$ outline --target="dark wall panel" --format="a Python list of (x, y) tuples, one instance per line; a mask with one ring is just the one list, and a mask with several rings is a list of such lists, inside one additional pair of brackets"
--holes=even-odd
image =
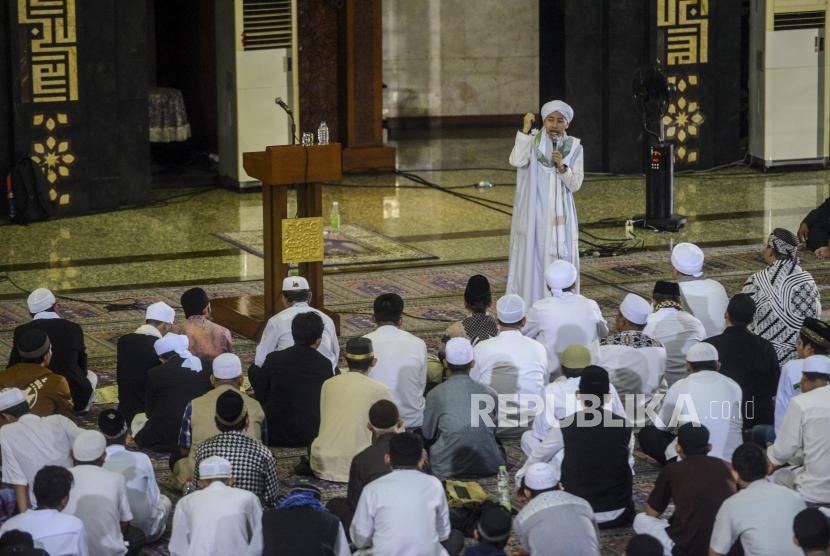
[[(99, 0), (95, 2), (68, 1), (60, 7), (65, 11), (44, 10), (39, 3), (24, 1), (20, 12), (17, 2), (7, 4), (12, 37), (11, 59), (20, 61), (12, 67), (13, 129), (15, 149), (33, 155), (46, 171), (52, 197), (58, 205), (58, 214), (79, 214), (93, 210), (112, 209), (125, 204), (145, 202), (149, 195), (150, 170), (147, 113), (147, 6), (145, 0)], [(64, 77), (52, 93), (37, 92), (53, 82), (37, 82), (38, 67), (45, 63), (34, 37), (44, 37), (51, 52), (58, 51), (77, 64), (58, 64), (57, 71)], [(66, 28), (67, 33), (49, 35), (50, 30)]]
[[(575, 108), (575, 119), (570, 131), (584, 141), (586, 170), (597, 172), (638, 172), (642, 170), (641, 118), (632, 99), (631, 86), (635, 70), (660, 59), (664, 72), (679, 82), (685, 80), (684, 102), (695, 107), (702, 122), (692, 130), (675, 121), (672, 139), (678, 146), (678, 167), (702, 169), (734, 161), (740, 156), (741, 2), (734, 0), (685, 1), (677, 0), (548, 0), (540, 2), (540, 101), (561, 97)], [(691, 46), (687, 57), (676, 55), (686, 38)], [(687, 109), (682, 107), (678, 110), (691, 117)], [(670, 45), (675, 56), (669, 56), (667, 50)]]
[(340, 13), (342, 9), (342, 2), (317, 0), (297, 0), (298, 22), (298, 55), (297, 68), (299, 80), (300, 108), (300, 122), (298, 122), (298, 132), (304, 130), (315, 130), (320, 121), (325, 120), (329, 129), (331, 142), (342, 141), (340, 126), (339, 96), (344, 76), (339, 72), (343, 65), (340, 58), (345, 50), (340, 47), (341, 34), (340, 29)]

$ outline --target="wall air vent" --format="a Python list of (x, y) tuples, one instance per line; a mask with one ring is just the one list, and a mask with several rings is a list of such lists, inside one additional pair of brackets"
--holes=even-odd
[(778, 13), (774, 14), (774, 31), (822, 28), (825, 26), (825, 19), (826, 13), (823, 11), (816, 11), (812, 12), (784, 13)]
[(243, 47), (245, 51), (274, 49), (279, 48), (291, 48), (292, 38), (292, 0), (243, 0)]

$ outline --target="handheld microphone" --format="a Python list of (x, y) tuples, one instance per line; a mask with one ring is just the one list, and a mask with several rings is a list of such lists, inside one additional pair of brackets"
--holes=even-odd
[(275, 99), (275, 103), (288, 113), (292, 113), (292, 111), (289, 106), (285, 103), (282, 97), (276, 97)]

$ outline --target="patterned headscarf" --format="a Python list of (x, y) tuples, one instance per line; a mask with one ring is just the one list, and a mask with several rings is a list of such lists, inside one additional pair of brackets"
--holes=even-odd
[[(797, 236), (788, 230), (781, 228), (775, 228), (768, 238), (767, 245), (771, 247), (778, 255), (784, 256), (786, 261), (792, 261), (788, 275), (794, 271), (799, 262), (797, 255), (799, 243)], [(784, 266), (782, 263), (776, 271), (772, 281), (774, 283), (779, 271)]]
[(777, 253), (784, 256), (789, 259), (795, 258), (799, 244), (798, 238), (791, 231), (781, 228), (775, 228), (768, 238), (768, 245), (772, 247)]

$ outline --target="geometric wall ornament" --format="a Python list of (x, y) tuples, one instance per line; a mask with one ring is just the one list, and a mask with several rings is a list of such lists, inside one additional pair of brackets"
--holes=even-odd
[(661, 57), (665, 60), (669, 82), (676, 86), (676, 94), (662, 120), (666, 138), (675, 141), (675, 161), (680, 166), (697, 164), (700, 159), (701, 124), (706, 120), (701, 110), (700, 85), (703, 66), (709, 62), (709, 0), (656, 0), (656, 28), (665, 50)]
[(30, 158), (43, 169), (50, 187), (49, 196), (51, 201), (56, 201), (61, 205), (67, 205), (70, 201), (70, 196), (67, 192), (59, 196), (55, 184), (62, 178), (70, 176), (70, 168), (77, 159), (72, 151), (71, 141), (60, 139), (55, 131), (58, 127), (70, 125), (67, 113), (58, 113), (35, 113), (32, 118), (32, 128), (43, 127), (47, 133), (44, 139), (32, 143)]
[(696, 146), (700, 137), (700, 126), (706, 119), (700, 109), (700, 102), (695, 99), (699, 91), (699, 76), (695, 74), (688, 75), (672, 75), (668, 77), (669, 83), (675, 85), (676, 91), (675, 99), (669, 105), (667, 111), (662, 120), (664, 126), (666, 139), (674, 140), (676, 147), (676, 161), (694, 165), (699, 160), (699, 150)]

